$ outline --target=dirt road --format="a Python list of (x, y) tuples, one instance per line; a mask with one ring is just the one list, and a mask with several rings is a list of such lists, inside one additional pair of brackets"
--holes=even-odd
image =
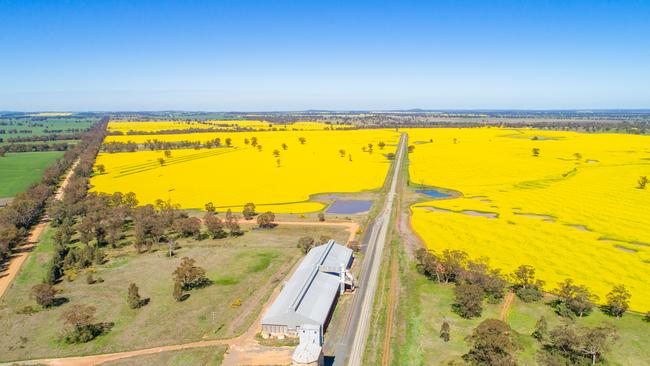
[[(9, 260), (5, 270), (0, 275), (0, 299), (12, 283), (29, 254), (34, 248), (43, 232), (49, 223), (48, 219), (44, 216), (39, 223), (32, 227), (28, 236), (27, 241), (17, 248)], [(67, 186), (75, 168), (78, 163), (78, 161), (72, 165), (62, 182), (60, 186), (55, 193), (54, 199), (58, 200), (62, 199), (66, 185)]]

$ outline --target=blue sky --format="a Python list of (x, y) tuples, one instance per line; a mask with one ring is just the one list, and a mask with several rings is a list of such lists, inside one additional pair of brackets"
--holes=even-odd
[(650, 1), (309, 1), (56, 1), (0, 1), (0, 110), (158, 110), (162, 109), (213, 110), (389, 109), (423, 108), (440, 109), (553, 109), (650, 108)]

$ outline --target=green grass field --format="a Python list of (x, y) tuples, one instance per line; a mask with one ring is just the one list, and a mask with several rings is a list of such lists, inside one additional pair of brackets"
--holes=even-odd
[[(87, 129), (98, 120), (94, 118), (49, 118), (43, 121), (33, 121), (25, 119), (0, 119), (0, 122), (8, 124), (6, 125), (0, 125), (0, 130), (5, 130), (5, 133), (0, 132), (0, 139), (5, 139), (9, 138), (33, 136), (41, 136), (55, 133), (45, 131), (53, 131), (64, 130), (56, 134), (67, 134), (75, 132), (67, 132), (68, 129)], [(13, 133), (8, 132), (16, 129), (17, 132)], [(23, 131), (32, 131), (30, 132), (21, 132)]]
[[(296, 246), (299, 238), (305, 235), (317, 237), (323, 234), (343, 242), (348, 235), (342, 228), (279, 226), (271, 230), (253, 230), (251, 226), (245, 224), (246, 233), (242, 237), (200, 241), (186, 240), (178, 242), (181, 247), (173, 258), (167, 258), (164, 245), (153, 252), (137, 254), (131, 245), (108, 251), (109, 261), (95, 268), (94, 278), (101, 277), (105, 282), (90, 285), (85, 282), (86, 273), (81, 273), (72, 283), (65, 280), (56, 286), (60, 293), (68, 302), (60, 306), (29, 315), (20, 313), (27, 306), (38, 307), (30, 296), (32, 287), (42, 281), (53, 251), (52, 240), (53, 230), (47, 230), (37, 248), (29, 257), (13, 285), (7, 292), (0, 309), (0, 362), (25, 359), (115, 352), (196, 341), (204, 339), (230, 338), (246, 331), (256, 318), (274, 287), (278, 285), (301, 256)], [(63, 330), (62, 313), (73, 304), (87, 304), (97, 307), (96, 321), (116, 323), (110, 332), (88, 343), (76, 345), (65, 344), (60, 338)], [(197, 265), (205, 268), (208, 278), (215, 282), (211, 286), (191, 291), (188, 300), (178, 303), (172, 297), (173, 286), (172, 273), (185, 255), (197, 260)], [(143, 298), (150, 298), (150, 304), (136, 310), (129, 309), (126, 302), (127, 288), (131, 282), (136, 283)], [(238, 300), (242, 301), (240, 306), (232, 306)]]
[(63, 152), (53, 151), (49, 152), (7, 153), (5, 157), (0, 157), (0, 198), (12, 196), (27, 189), (30, 184), (38, 182), (44, 171), (48, 167), (57, 159), (63, 155)]

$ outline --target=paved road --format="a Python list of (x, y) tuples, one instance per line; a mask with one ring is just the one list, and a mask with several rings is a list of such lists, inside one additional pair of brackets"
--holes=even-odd
[(372, 227), (361, 276), (350, 314), (349, 319), (343, 338), (337, 346), (335, 355), (334, 366), (361, 366), (369, 329), (369, 325), (380, 269), (381, 261), (385, 244), (388, 239), (387, 235), (394, 204), (398, 178), (402, 165), (402, 159), (407, 141), (407, 134), (402, 134), (396, 158), (390, 189), (387, 195), (383, 209), (378, 215)]

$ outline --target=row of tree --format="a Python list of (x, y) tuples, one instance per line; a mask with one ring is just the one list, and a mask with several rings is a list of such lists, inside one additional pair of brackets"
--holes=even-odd
[(39, 183), (33, 184), (25, 192), (17, 194), (10, 204), (0, 211), (0, 262), (6, 260), (14, 246), (22, 241), (31, 226), (37, 222), (46, 205), (47, 200), (51, 197), (59, 183), (62, 176), (74, 163), (79, 158), (79, 163), (75, 170), (76, 174), (85, 174), (90, 175), (95, 156), (103, 139), (108, 118), (104, 118), (83, 135), (81, 140), (74, 148), (67, 151), (63, 156), (46, 169)]
[[(466, 252), (458, 250), (444, 250), (441, 255), (437, 255), (421, 247), (416, 254), (417, 264), (419, 271), (428, 277), (440, 283), (448, 283), (452, 282), (456, 284), (454, 291), (455, 297), (454, 311), (463, 317), (470, 318), (480, 316), (484, 299), (491, 303), (498, 303), (503, 299), (507, 286), (524, 302), (533, 302), (542, 299), (544, 282), (536, 278), (535, 268), (529, 265), (522, 265), (510, 274), (506, 275), (502, 274), (499, 269), (490, 268), (487, 258), (470, 259)], [(593, 309), (599, 298), (589, 290), (586, 286), (575, 284), (572, 279), (567, 279), (558, 285), (554, 292), (558, 297), (551, 303), (557, 314), (565, 318), (582, 317), (588, 315)], [(624, 285), (616, 285), (607, 295), (605, 304), (602, 309), (605, 313), (620, 318), (628, 309), (631, 295)]]
[(33, 143), (11, 144), (4, 145), (0, 146), (0, 157), (4, 156), (6, 153), (19, 152), (31, 152), (54, 151), (66, 151), (75, 146), (65, 142), (58, 143)]
[(82, 133), (77, 133), (75, 134), (60, 134), (38, 135), (30, 136), (14, 137), (6, 138), (0, 137), (0, 142), (13, 143), (38, 142), (56, 141), (67, 140), (78, 140), (82, 138)]

